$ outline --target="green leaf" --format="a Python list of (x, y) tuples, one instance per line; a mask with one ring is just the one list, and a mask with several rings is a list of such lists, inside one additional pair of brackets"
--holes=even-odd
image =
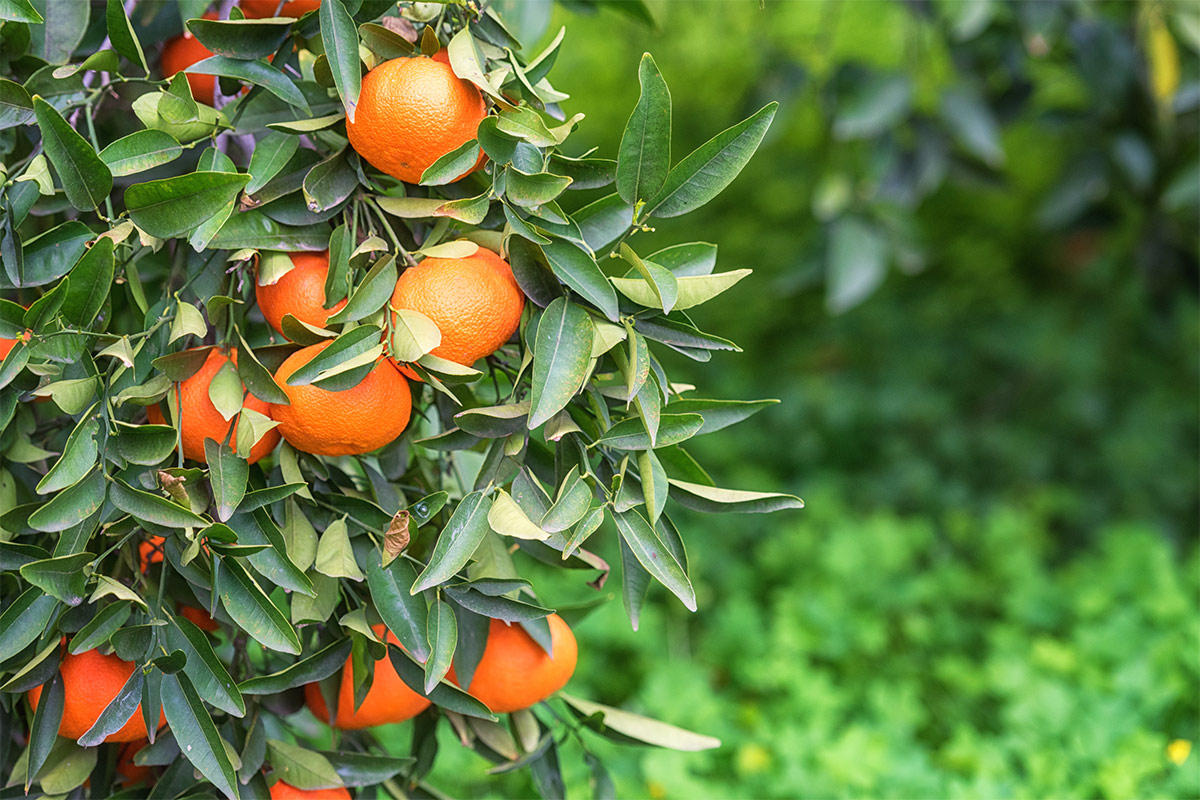
[(489, 530), (487, 516), (491, 506), (491, 500), (478, 490), (465, 496), (455, 509), (449, 521), (440, 534), (427, 566), (418, 577), (411, 590), (413, 595), (451, 579), (467, 562)]
[(93, 747), (100, 744), (111, 734), (121, 729), (139, 709), (146, 675), (139, 669), (134, 669), (118, 693), (104, 708), (90, 728), (77, 740), (80, 745), (86, 747)]
[(235, 559), (225, 557), (222, 561), (222, 581), (220, 589), (220, 597), (223, 605), (235, 623), (263, 646), (275, 651), (297, 655), (301, 652), (300, 642), (295, 631), (284, 615), (271, 601), (255, 581)]
[(191, 682), (184, 673), (163, 675), (161, 686), (162, 706), (172, 733), (178, 742), (182, 753), (201, 774), (226, 796), (234, 800), (238, 798), (237, 781), (234, 769), (216, 727)]
[(786, 494), (723, 489), (674, 479), (669, 479), (670, 485), (680, 490), (671, 494), (681, 505), (691, 509), (707, 513), (766, 513), (779, 510), (804, 508), (804, 503), (800, 498)]
[(622, 539), (640, 564), (656, 579), (677, 596), (690, 611), (696, 611), (696, 600), (694, 591), (686, 572), (659, 536), (657, 532), (636, 509), (623, 512), (614, 512), (613, 516)]
[(41, 57), (51, 64), (59, 65), (67, 63), (75, 49), (80, 45), (88, 28), (90, 15), (90, 3), (57, 2), (53, 0), (42, 0), (35, 4), (44, 21), (32, 25), (30, 29), (30, 49), (34, 55)]
[(138, 66), (145, 72), (149, 72), (142, 46), (120, 0), (107, 0), (106, 15), (106, 22), (110, 40), (113, 46), (119, 53)]
[(520, 539), (541, 541), (549, 538), (549, 533), (538, 527), (503, 489), (498, 489), (487, 517), (489, 526), (497, 533)]
[[(213, 171), (202, 171), (133, 185), (126, 190), (125, 201), (134, 223), (151, 235), (166, 239), (189, 233), (206, 220), (221, 211), (239, 192), (249, 179), (248, 175)], [(210, 243), (215, 248), (220, 237), (219, 233)], [(235, 215), (231, 220), (243, 216)]]
[(270, 695), (279, 694), (306, 684), (323, 680), (338, 671), (345, 663), (350, 654), (352, 643), (349, 638), (336, 641), (306, 658), (301, 660), (278, 672), (267, 675), (252, 677), (239, 684), (238, 689), (242, 695)]
[(64, 319), (85, 328), (89, 326), (103, 307), (109, 293), (114, 273), (114, 244), (111, 238), (101, 237), (87, 250), (71, 271), (61, 312)]
[(132, 133), (117, 140), (103, 149), (99, 154), (100, 159), (108, 166), (113, 176), (118, 177), (140, 173), (173, 161), (182, 154), (182, 148), (179, 142), (167, 133), (159, 130), (147, 129)]
[(362, 581), (364, 576), (356, 561), (349, 537), (345, 519), (337, 519), (330, 523), (319, 539), (314, 567), (319, 572), (332, 578), (345, 578), (356, 581)]
[(351, 16), (342, 0), (328, 0), (322, 2), (319, 11), (321, 38), (336, 88), (345, 109), (348, 121), (353, 122), (361, 88), (361, 68), (358, 31)]
[(159, 495), (149, 493), (132, 487), (120, 479), (115, 479), (112, 484), (110, 496), (113, 505), (137, 519), (157, 525), (174, 528), (202, 528), (208, 526), (206, 520), (178, 504)]
[(463, 431), (482, 438), (502, 438), (525, 429), (526, 420), (530, 407), (528, 401), (524, 402), (494, 406), (467, 409), (454, 415), (454, 420)]
[(382, 756), (364, 753), (323, 751), (323, 755), (328, 759), (348, 787), (371, 786), (381, 783), (398, 774), (407, 766), (413, 762), (413, 758)]
[(245, 494), (249, 471), (246, 459), (240, 458), (230, 446), (216, 442), (207, 437), (204, 442), (205, 455), (209, 470), (210, 481), (217, 518), (223, 522), (227, 521), (237, 509)]
[(742, 421), (762, 410), (780, 401), (772, 399), (752, 401), (695, 399), (677, 399), (667, 404), (663, 411), (672, 414), (700, 414), (704, 419), (704, 423), (696, 435), (700, 435), (718, 431)]
[(68, 649), (69, 653), (76, 654), (99, 647), (107, 643), (110, 637), (122, 626), (132, 613), (132, 607), (129, 603), (117, 601), (105, 606), (82, 628), (72, 637)]
[(84, 254), (87, 248), (87, 242), (95, 238), (95, 234), (84, 224), (75, 219), (58, 225), (24, 243), (23, 263), (18, 272), (19, 279), (15, 285), (25, 287), (43, 285), (59, 278), (68, 273)]
[(0, 6), (0, 19), (23, 23), (39, 24), (44, 21), (43, 17), (28, 0), (6, 0)]
[(417, 577), (413, 567), (406, 559), (398, 558), (383, 566), (380, 559), (372, 558), (368, 560), (367, 577), (369, 591), (376, 608), (387, 627), (397, 638), (406, 649), (422, 662), (427, 660), (430, 652), (426, 642), (427, 619), (428, 611), (425, 596), (411, 591)]
[[(651, 449), (651, 441), (643, 421), (635, 416), (621, 421), (612, 426), (599, 440), (600, 444), (619, 450), (637, 451)], [(680, 443), (696, 435), (704, 424), (704, 418), (698, 414), (663, 414), (660, 420), (660, 426), (653, 447), (658, 448)]]
[[(645, 261), (638, 256), (627, 243), (621, 242), (619, 250), (622, 258), (634, 268), (642, 277), (646, 286), (650, 289), (654, 299), (648, 307), (658, 308), (668, 315), (679, 304), (679, 286), (677, 277), (666, 268), (651, 261)], [(628, 296), (627, 290), (618, 285), (618, 289)]]
[(448, 153), (440, 157), (423, 172), (419, 181), (420, 185), (430, 186), (443, 185), (455, 182), (463, 177), (473, 169), (478, 161), (481, 153), (479, 142), (472, 138)]
[(357, 321), (369, 316), (385, 306), (394, 291), (398, 277), (398, 273), (394, 256), (389, 254), (379, 260), (363, 278), (350, 297), (346, 305), (337, 313), (329, 317), (326, 324), (336, 324), (344, 322)]
[(616, 294), (612, 285), (591, 256), (569, 242), (561, 239), (557, 239), (541, 248), (555, 275), (569, 287), (591, 303), (609, 319), (615, 322), (618, 318), (618, 308)]
[(715, 266), (717, 257), (717, 245), (708, 243), (696, 242), (670, 246), (649, 255), (647, 259), (668, 269), (677, 276), (704, 275), (711, 274)]
[(291, 405), (287, 395), (275, 380), (273, 376), (262, 364), (254, 352), (249, 346), (239, 331), (239, 356), (237, 368), (238, 373), (246, 388), (251, 394), (265, 402), (283, 405)]
[(96, 558), (88, 552), (31, 562), (21, 567), (20, 574), (28, 582), (70, 606), (79, 606), (86, 596), (86, 582), (89, 574), (83, 570)]
[(296, 593), (313, 596), (312, 580), (287, 556), (287, 539), (271, 517), (264, 509), (251, 512), (243, 511), (231, 516), (228, 526), (236, 532), (240, 544), (262, 546), (262, 550), (251, 554), (248, 558), (252, 566), (272, 584)]
[(427, 638), (430, 654), (425, 663), (424, 691), (426, 695), (430, 694), (449, 671), (457, 643), (457, 623), (450, 605), (438, 598), (433, 605), (432, 612), (428, 617)]
[(394, 644), (388, 644), (388, 656), (396, 672), (406, 685), (415, 692), (427, 695), (432, 702), (442, 708), (468, 716), (491, 720), (497, 719), (485, 705), (465, 692), (445, 682), (438, 683), (428, 694), (424, 690), (424, 671), (422, 666), (416, 663), (409, 654)]
[(835, 221), (829, 234), (826, 306), (830, 313), (839, 314), (859, 304), (874, 292), (886, 277), (888, 244), (884, 234), (875, 226), (855, 216), (848, 216)]
[(646, 204), (650, 214), (661, 217), (672, 217), (682, 215), (702, 206), (714, 198), (733, 181), (753, 155), (767, 132), (779, 104), (772, 102), (747, 119), (718, 134), (686, 157), (670, 171), (665, 184), (656, 196)]
[(311, 110), (304, 95), (290, 78), (281, 71), (260, 60), (242, 60), (219, 55), (213, 55), (187, 67), (184, 73), (214, 75), (235, 79), (253, 87), (261, 87), (285, 102), (301, 111), (306, 116), (311, 114)]
[(99, 452), (96, 437), (99, 431), (99, 421), (94, 417), (86, 414), (74, 428), (63, 447), (62, 455), (37, 485), (35, 490), (40, 494), (46, 494), (64, 489), (82, 479), (93, 466)]
[(525, 208), (535, 208), (553, 200), (571, 185), (571, 178), (546, 172), (530, 173), (522, 171), (511, 165), (505, 172), (505, 197), (515, 205)]
[(534, 346), (531, 409), (527, 425), (530, 430), (544, 423), (565, 407), (580, 389), (589, 369), (593, 335), (591, 318), (583, 308), (572, 303), (566, 297), (558, 297), (550, 304), (542, 315), (538, 325)]
[(243, 190), (248, 195), (256, 193), (281, 172), (295, 154), (301, 141), (297, 137), (275, 132), (271, 132), (255, 143), (247, 171), (251, 178)]
[(481, 54), (469, 27), (463, 27), (452, 38), (447, 47), (447, 53), (453, 72), (461, 79), (471, 82), (484, 93), (497, 100), (505, 100), (491, 83), (484, 71), (485, 60)]
[(330, 762), (321, 754), (284, 741), (268, 739), (267, 744), (271, 766), (276, 776), (290, 786), (303, 791), (308, 791), (337, 788), (343, 786), (343, 781)]
[(176, 616), (165, 632), (170, 648), (182, 651), (186, 657), (185, 673), (208, 703), (235, 717), (242, 718), (246, 712), (246, 705), (235, 683), (223, 663), (217, 655), (207, 635), (191, 621), (181, 616)]
[(324, 211), (335, 208), (348, 198), (358, 186), (357, 174), (348, 163), (344, 151), (340, 151), (315, 164), (305, 176), (302, 187), (307, 209), (314, 212)]
[(573, 471), (565, 482), (559, 496), (540, 521), (539, 526), (545, 530), (553, 532), (564, 531), (579, 522), (588, 511), (593, 498), (592, 489), (584, 480), (580, 479), (577, 472)]
[(389, 342), (392, 356), (398, 361), (405, 362), (416, 361), (429, 353), (441, 344), (441, 332), (430, 318), (417, 311), (409, 309), (398, 309), (392, 315), (392, 333)]
[(546, 618), (553, 610), (501, 595), (492, 595), (467, 587), (450, 586), (446, 588), (447, 595), (460, 605), (468, 610), (481, 615), (511, 623), (528, 622)]
[(616, 184), (618, 193), (625, 202), (632, 204), (652, 197), (662, 188), (670, 169), (671, 97), (667, 85), (650, 54), (645, 52), (639, 66), (639, 80), (641, 91), (638, 102), (626, 125), (619, 145)]
[(108, 482), (101, 468), (97, 466), (83, 478), (71, 486), (61, 491), (30, 515), (28, 521), (30, 526), (38, 530), (50, 532), (61, 531), (71, 527), (100, 509), (105, 499)]
[(293, 23), (287, 18), (268, 18), (259, 19), (223, 20), (197, 18), (187, 20), (186, 28), (212, 53), (233, 59), (254, 60), (273, 55), (292, 31)]
[[(44, 688), (37, 708), (34, 713), (30, 731), (29, 744), (26, 754), (26, 767), (24, 780), (27, 795), (28, 788), (46, 763), (52, 749), (55, 745), (65, 706), (65, 691), (61, 673), (56, 673)], [(14, 768), (12, 778), (20, 782), (21, 777)]]
[(721, 747), (721, 742), (716, 738), (688, 731), (669, 724), (573, 696), (561, 691), (559, 697), (585, 718), (601, 715), (598, 722), (602, 727), (645, 743), (669, 749), (684, 751), (697, 751)]
[[(708, 275), (677, 277), (678, 298), (674, 306), (675, 310), (685, 310), (705, 302), (727, 291), (752, 272), (749, 268)], [(663, 308), (663, 302), (659, 299), (657, 281), (654, 285), (641, 278), (611, 278), (612, 282), (620, 292), (634, 302), (649, 308)]]
[(358, 26), (359, 34), (363, 44), (382, 60), (412, 56), (414, 52), (413, 45), (398, 34), (380, 24), (372, 23), (365, 23)]
[(326, 248), (329, 241), (329, 229), (322, 225), (311, 225), (303, 227), (289, 226), (277, 222), (261, 212), (250, 210), (233, 214), (209, 243), (209, 249), (226, 249), (233, 250), (247, 248), (287, 251), (318, 251)]
[(81, 210), (89, 211), (98, 207), (113, 189), (112, 174), (88, 142), (73, 129), (55, 108), (38, 96), (33, 96), (33, 103), (38, 125), (42, 133), (43, 147), (60, 178), (65, 192), (72, 205)]
[(31, 124), (35, 118), (32, 100), (28, 92), (19, 84), (7, 79), (0, 79), (0, 130)]
[(7, 661), (35, 640), (42, 634), (59, 604), (58, 600), (37, 588), (29, 588), (14, 600), (6, 599), (6, 607), (0, 615), (0, 662)]

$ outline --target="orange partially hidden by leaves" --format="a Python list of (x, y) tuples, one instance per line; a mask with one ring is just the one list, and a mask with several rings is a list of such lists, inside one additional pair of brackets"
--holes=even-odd
[[(430, 705), (430, 701), (408, 687), (394, 669), (389, 658), (385, 657), (375, 662), (372, 684), (361, 706), (355, 712), (351, 659), (348, 659), (343, 670), (337, 701), (337, 715), (332, 727), (343, 729), (357, 729), (409, 720)], [(311, 711), (321, 720), (329, 722), (329, 710), (316, 682), (305, 685), (306, 701)], [(398, 639), (390, 631), (386, 631), (386, 641), (399, 645)], [(382, 638), (386, 629), (382, 624), (372, 628)]]
[[(189, 31), (185, 30), (183, 34), (167, 41), (162, 52), (161, 66), (164, 76), (169, 79), (179, 72), (213, 55), (213, 53), (197, 40)], [(201, 103), (213, 105), (217, 76), (198, 74), (187, 74), (186, 77), (194, 98)], [(203, 19), (217, 19), (216, 12), (209, 12), (203, 15)]]
[(179, 615), (190, 621), (203, 631), (210, 632), (214, 632), (220, 629), (219, 624), (203, 609), (186, 605), (180, 604), (176, 607)]
[(467, 366), (481, 358), (490, 355), (508, 340), (517, 329), (524, 306), (524, 297), (507, 262), (494, 252), (481, 247), (474, 255), (464, 258), (427, 258), (414, 267), (408, 268), (399, 278), (391, 300), (392, 308), (414, 310), (430, 318), (442, 332), (441, 344), (432, 351), (433, 355)]
[[(65, 654), (60, 665), (64, 694), (64, 708), (58, 734), (72, 740), (77, 739), (89, 730), (106, 707), (118, 694), (135, 669), (135, 663), (123, 661), (115, 655), (103, 655), (97, 650), (89, 650), (77, 655)], [(140, 703), (131, 718), (119, 729), (106, 737), (105, 742), (130, 742), (148, 737)], [(28, 692), (29, 705), (36, 710), (43, 687), (38, 686)], [(166, 725), (165, 717), (160, 710), (160, 728)]]
[(319, 327), (324, 327), (328, 318), (347, 304), (344, 299), (329, 309), (324, 308), (326, 298), (325, 287), (329, 264), (329, 252), (325, 251), (320, 253), (297, 252), (287, 254), (295, 266), (272, 284), (255, 286), (256, 301), (267, 322), (282, 335), (282, 319), (287, 314), (291, 314), (300, 321)]
[(142, 740), (130, 742), (121, 748), (116, 766), (116, 772), (120, 779), (120, 784), (126, 788), (141, 784), (147, 784), (153, 776), (154, 772), (152, 767), (139, 765), (134, 762), (135, 755), (148, 744), (147, 738)]
[(252, 19), (278, 16), (298, 18), (305, 13), (319, 9), (320, 0), (288, 0), (282, 3), (281, 9), (279, 0), (241, 0), (240, 6), (245, 16)]
[(302, 790), (278, 780), (269, 790), (271, 800), (350, 800), (351, 796), (348, 790), (342, 787), (312, 790)]
[[(391, 59), (377, 66), (363, 78), (354, 122), (347, 121), (347, 134), (355, 150), (376, 168), (402, 181), (417, 184), (426, 169), (442, 156), (475, 138), (478, 125), (486, 115), (486, 106), (478, 88), (457, 76), (446, 62), (424, 57)], [(485, 161), (482, 153), (475, 165), (458, 177), (463, 177)]]
[(280, 424), (276, 429), (290, 445), (301, 451), (317, 455), (336, 456), (366, 453), (390, 443), (403, 432), (409, 421), (411, 410), (411, 394), (406, 380), (391, 359), (381, 358), (359, 384), (347, 390), (332, 392), (314, 385), (289, 386), (287, 379), (331, 344), (331, 340), (296, 351), (281, 364), (275, 375), (276, 382), (287, 394), (290, 405), (270, 405), (270, 415)]
[[(485, 650), (468, 688), (469, 692), (497, 713), (505, 713), (527, 708), (546, 698), (564, 686), (573, 674), (577, 659), (577, 642), (570, 628), (558, 614), (548, 616), (552, 642), (553, 657), (549, 655), (517, 624), (510, 625), (492, 618)], [(451, 668), (450, 679), (458, 681)]]
[(139, 556), (141, 572), (146, 574), (151, 564), (161, 563), (164, 559), (163, 549), (165, 542), (165, 538), (157, 535), (152, 535), (139, 544)]
[[(233, 349), (228, 357), (213, 347), (200, 370), (181, 383), (182, 404), (180, 416), (181, 438), (185, 458), (207, 463), (203, 440), (210, 438), (223, 443), (231, 423), (224, 419), (209, 397), (209, 385), (222, 366), (229, 361), (237, 365), (237, 350)], [(248, 462), (253, 464), (272, 450), (279, 441), (279, 433), (271, 429), (251, 449)], [(267, 416), (269, 404), (247, 393), (243, 402), (243, 407)], [(149, 422), (165, 425), (166, 420), (160, 408), (156, 404), (147, 408)], [(173, 386), (167, 397), (167, 401), (173, 409), (178, 401), (176, 390)], [(236, 442), (238, 420), (235, 425), (230, 442)]]

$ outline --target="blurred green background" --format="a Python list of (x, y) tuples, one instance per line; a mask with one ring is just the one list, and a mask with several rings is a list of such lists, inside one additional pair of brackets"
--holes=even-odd
[[(635, 21), (637, 6), (576, 1), (554, 13), (569, 34), (551, 78), (572, 97), (563, 110), (588, 113), (576, 140), (612, 157), (637, 96), (637, 62), (651, 51), (674, 93), (674, 159), (774, 98), (780, 111), (759, 153), (725, 195), (685, 220), (665, 220), (645, 239), (718, 242), (720, 269), (752, 267), (755, 275), (695, 318), (704, 329), (735, 340), (746, 352), (671, 365), (705, 397), (783, 400), (739, 427), (699, 440), (694, 452), (724, 486), (800, 493), (809, 507), (786, 515), (718, 517), (676, 512), (689, 549), (701, 612), (691, 616), (664, 591), (653, 592), (639, 632), (631, 632), (615, 586), (610, 601), (577, 626), (581, 659), (571, 691), (722, 738), (722, 749), (695, 754), (617, 747), (589, 737), (622, 797), (1200, 797), (1200, 686), (1198, 399), (1197, 230), (1200, 15), (1189, 4), (1053, 2), (672, 2), (650, 3), (656, 29)], [(487, 777), (485, 761), (456, 746), (447, 738), (430, 783), (459, 796), (532, 796), (527, 776)], [(570, 796), (589, 796), (591, 776), (573, 742), (560, 748)], [(545, 571), (551, 606), (587, 600), (595, 591)]]

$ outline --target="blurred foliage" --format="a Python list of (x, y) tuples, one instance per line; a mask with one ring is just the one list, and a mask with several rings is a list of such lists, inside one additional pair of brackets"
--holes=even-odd
[[(722, 396), (776, 396), (786, 401), (720, 442), (701, 442), (696, 455), (722, 462), (718, 478), (737, 485), (799, 489), (809, 508), (784, 527), (759, 518), (683, 517), (680, 528), (698, 532), (691, 559), (702, 604), (717, 610), (693, 617), (657, 604), (636, 638), (613, 603), (582, 623), (590, 644), (577, 676), (594, 696), (718, 735), (726, 746), (703, 756), (649, 750), (606, 757), (621, 797), (1195, 797), (1200, 795), (1200, 759), (1179, 756), (1200, 737), (1197, 521), (1200, 317), (1197, 313), (1197, 20), (1185, 3), (859, 2), (652, 3), (660, 33), (604, 12), (570, 31), (576, 40), (559, 63), (562, 89), (590, 101), (576, 142), (615, 147), (637, 90), (622, 81), (647, 49), (674, 87), (693, 81), (708, 90), (674, 98), (675, 140), (682, 151), (773, 97), (782, 109), (757, 158), (720, 199), (684, 223), (661, 222), (655, 237), (720, 239), (723, 263), (754, 268), (774, 284), (734, 290), (738, 303), (704, 314), (746, 349), (749, 358), (719, 360)], [(847, 219), (881, 232), (888, 271), (853, 303), (830, 302), (829, 253)], [(904, 106), (862, 135), (837, 136), (838, 100), (868, 85), (881, 93), (904, 82)], [(438, 763), (442, 784), (458, 795), (527, 796), (525, 783), (485, 784), (480, 763), (461, 754)], [(917, 193), (895, 185), (909, 154), (937, 146), (945, 168)], [(945, 112), (947, 96), (994, 120), (994, 139), (956, 129)], [(588, 774), (568, 772), (568, 792), (587, 797)]]

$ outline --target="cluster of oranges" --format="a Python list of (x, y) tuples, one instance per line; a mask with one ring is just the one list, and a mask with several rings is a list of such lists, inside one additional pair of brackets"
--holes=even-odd
[[(454, 75), (443, 50), (435, 56), (394, 59), (378, 65), (364, 77), (354, 122), (347, 122), (347, 134), (356, 151), (375, 167), (400, 180), (415, 183), (436, 160), (472, 138), (487, 109), (478, 89)], [(288, 405), (270, 404), (244, 392), (243, 406), (279, 423), (253, 446), (247, 459), (252, 463), (270, 453), (281, 437), (302, 452), (331, 456), (366, 453), (388, 444), (403, 432), (411, 414), (410, 370), (384, 355), (357, 386), (337, 392), (311, 385), (289, 386), (286, 380), (329, 345), (330, 341), (298, 349), (279, 366), (274, 377), (289, 399)], [(517, 329), (525, 301), (506, 260), (482, 247), (473, 255), (460, 258), (428, 258), (401, 273), (389, 303), (392, 310), (414, 310), (433, 320), (442, 334), (434, 355), (467, 366), (496, 351)], [(558, 615), (549, 616), (553, 652), (549, 655), (520, 627), (492, 619), (485, 650), (467, 689), (496, 713), (506, 713), (530, 707), (563, 687), (575, 669), (578, 648), (572, 631)], [(344, 666), (334, 715), (316, 683), (303, 689), (311, 712), (335, 728), (354, 729), (407, 720), (422, 712), (431, 702), (407, 686), (386, 657), (376, 662), (372, 687), (356, 709), (350, 661)], [(115, 655), (93, 650), (63, 656), (59, 667), (65, 696), (59, 734), (76, 740), (91, 728), (137, 667)], [(256, 302), (267, 323), (282, 336), (286, 315), (320, 328), (346, 301), (326, 309), (325, 287), (330, 256), (326, 253), (289, 253), (293, 268), (273, 283), (256, 286)], [(205, 462), (204, 439), (222, 441), (237, 434), (209, 398), (209, 385), (227, 361), (237, 365), (238, 351), (213, 348), (199, 370), (172, 390), (167, 401), (177, 414), (184, 457)], [(124, 743), (117, 770), (124, 785), (149, 781), (153, 771), (135, 764), (132, 756), (146, 743), (147, 729), (140, 705), (131, 718), (104, 741)], [(212, 54), (188, 32), (166, 43), (161, 61), (166, 75), (173, 75)], [(318, 8), (321, 0), (239, 0), (245, 17), (298, 16)], [(304, 791), (278, 781), (269, 790), (273, 800), (325, 798), (349, 800), (346, 789)], [(142, 572), (162, 560), (162, 537), (151, 537), (139, 547)], [(187, 75), (194, 97), (206, 103), (214, 102), (215, 77)], [(220, 625), (201, 609), (180, 604), (177, 612), (210, 634)], [(165, 423), (161, 408), (152, 405), (147, 411), (150, 422)], [(395, 635), (378, 625), (375, 634), (399, 646)], [(35, 710), (43, 687), (29, 691), (28, 700)], [(13, 344), (0, 341), (0, 358)], [(453, 667), (447, 678), (458, 683)], [(484, 163), (483, 155), (468, 173)], [(167, 725), (161, 711), (158, 727)]]

